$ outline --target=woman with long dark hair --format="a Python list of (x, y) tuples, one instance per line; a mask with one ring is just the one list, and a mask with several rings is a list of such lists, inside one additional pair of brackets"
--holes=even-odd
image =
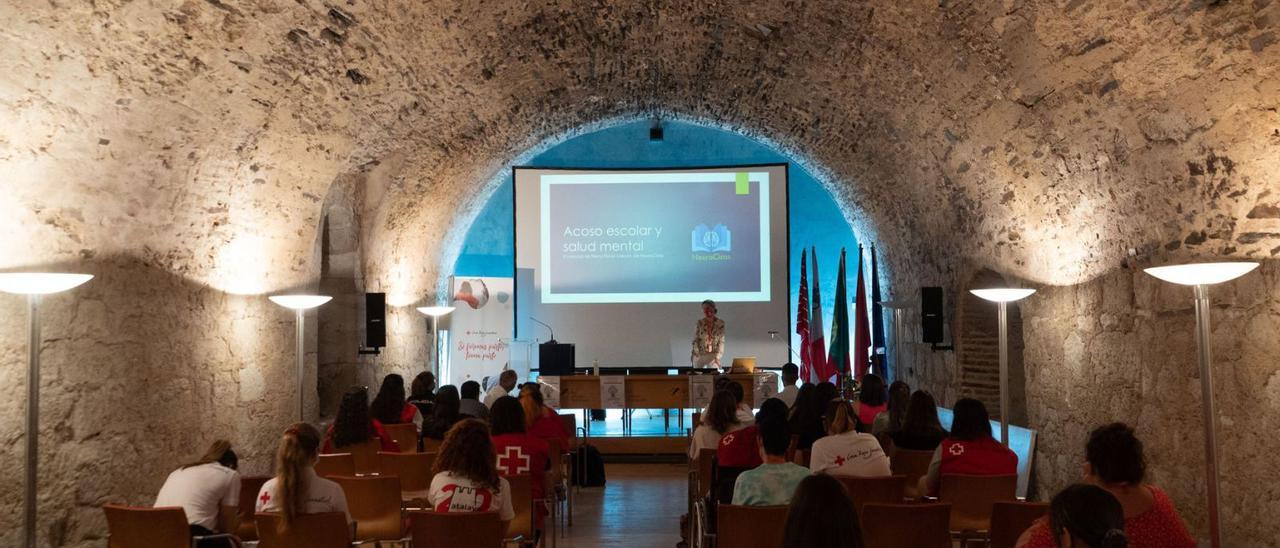
[(907, 408), (906, 416), (900, 429), (889, 433), (895, 447), (910, 450), (933, 451), (949, 433), (942, 427), (938, 415), (936, 402), (929, 392), (918, 390), (911, 395)]
[(887, 408), (875, 416), (871, 425), (871, 434), (878, 436), (901, 430), (906, 415), (911, 393), (909, 385), (902, 381), (895, 381), (890, 386), (888, 392)]
[(857, 420), (851, 405), (846, 401), (838, 400), (829, 402), (824, 421), (827, 425), (828, 436), (819, 439), (812, 445), (810, 469), (817, 473), (824, 473), (843, 476), (866, 477), (888, 476), (892, 474), (889, 459), (874, 436), (856, 431)]
[[(822, 385), (804, 384), (799, 391), (788, 421), (790, 433), (798, 436), (798, 449), (809, 451), (816, 440), (826, 435), (826, 429), (823, 423), (823, 416), (826, 404), (831, 398), (824, 399), (825, 394), (817, 388)], [(834, 390), (834, 385), (823, 383), (829, 386)]]
[(446, 434), (433, 467), (434, 476), (430, 485), (428, 498), (435, 512), (475, 512), (498, 511), (504, 532), (514, 514), (508, 481), (499, 475), (489, 429), (485, 423), (476, 419), (465, 419), (454, 425)]
[(424, 419), (431, 415), (434, 403), (435, 375), (428, 371), (423, 371), (416, 375), (410, 385), (410, 391), (407, 401), (416, 406)]
[(784, 530), (783, 548), (862, 548), (862, 539), (858, 517), (849, 494), (838, 480), (823, 474), (817, 474), (804, 479), (798, 485), (792, 497)]
[(321, 452), (326, 454), (340, 452), (346, 447), (360, 444), (374, 438), (380, 439), (381, 451), (399, 452), (400, 448), (397, 442), (388, 435), (380, 422), (370, 416), (367, 392), (364, 387), (354, 387), (344, 395), (334, 422), (326, 434)]
[(927, 475), (921, 478), (920, 492), (936, 497), (942, 474), (989, 475), (1009, 475), (1017, 473), (1018, 456), (993, 437), (988, 412), (980, 401), (964, 397), (955, 404), (952, 428), (949, 437), (943, 440), (935, 452)]
[(420, 432), (423, 418), (417, 406), (407, 403), (403, 377), (397, 374), (388, 374), (384, 378), (378, 393), (370, 406), (370, 415), (383, 424), (398, 424), (413, 423)]
[[(183, 506), (192, 536), (205, 536), (220, 532), (235, 532), (237, 525), (239, 498), (240, 477), (237, 471), (238, 459), (228, 440), (216, 440), (199, 459), (183, 465), (169, 475), (158, 493), (155, 503), (155, 507), (172, 506)], [(222, 539), (201, 541), (200, 548), (230, 546)]]
[(723, 435), (742, 428), (746, 426), (737, 419), (736, 413), (737, 407), (735, 397), (727, 390), (718, 390), (713, 396), (705, 413), (701, 418), (702, 424), (697, 425), (693, 433), (688, 455), (690, 459), (697, 459), (701, 449), (716, 449)]
[(497, 399), (490, 410), (491, 435), (497, 460), (497, 467), (500, 474), (504, 475), (531, 474), (532, 495), (537, 504), (538, 513), (535, 522), (537, 528), (542, 529), (543, 520), (548, 513), (548, 509), (542, 502), (549, 486), (547, 473), (550, 464), (548, 444), (543, 440), (527, 433), (524, 410), (518, 399), (510, 396), (504, 396)]
[(519, 393), (519, 400), (525, 413), (526, 429), (529, 434), (544, 440), (557, 440), (561, 453), (570, 451), (568, 444), (570, 433), (566, 432), (558, 414), (545, 404), (543, 395), (538, 384), (530, 382), (521, 386)]
[(456, 387), (452, 385), (444, 385), (436, 392), (432, 415), (423, 422), (422, 437), (438, 440), (443, 440), (447, 432), (458, 422), (463, 418), (460, 413), (460, 396)]
[(344, 492), (337, 483), (318, 476), (314, 470), (320, 442), (319, 432), (308, 423), (295, 423), (288, 428), (282, 436), (275, 455), (275, 465), (276, 475), (262, 486), (256, 499), (256, 512), (279, 513), (282, 525), (286, 530), (299, 515), (329, 512), (344, 512), (347, 516), (347, 523), (352, 522)]
[(1049, 526), (1060, 548), (1127, 548), (1128, 540), (1124, 530), (1125, 523), (1123, 509), (1114, 496), (1105, 490), (1096, 486), (1084, 484), (1077, 484), (1068, 487), (1053, 497), (1050, 503)]
[(862, 431), (868, 431), (876, 416), (887, 409), (887, 396), (883, 379), (877, 375), (868, 372), (861, 380), (856, 411), (859, 421), (863, 426)]

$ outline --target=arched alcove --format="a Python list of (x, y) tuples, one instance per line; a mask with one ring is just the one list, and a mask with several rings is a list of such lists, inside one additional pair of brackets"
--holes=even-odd
[[(994, 419), (998, 419), (1001, 413), (999, 375), (999, 349), (998, 312), (995, 304), (973, 295), (968, 289), (992, 287), (1010, 287), (1009, 281), (994, 271), (984, 269), (972, 275), (957, 299), (956, 324), (958, 334), (955, 339), (958, 368), (959, 396), (973, 398), (982, 401)], [(1019, 305), (1015, 302), (1008, 305), (1008, 353), (1009, 423), (1028, 426), (1022, 314)]]

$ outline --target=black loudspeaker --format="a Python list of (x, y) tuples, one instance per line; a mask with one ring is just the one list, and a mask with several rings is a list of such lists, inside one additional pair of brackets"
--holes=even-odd
[(660, 142), (664, 140), (664, 130), (660, 122), (659, 122), (650, 128), (649, 137), (651, 142)]
[(943, 342), (944, 332), (944, 302), (943, 289), (939, 287), (921, 287), (921, 306), (922, 342), (935, 344)]
[(366, 339), (365, 346), (369, 348), (381, 348), (386, 346), (386, 328), (385, 324), (386, 304), (386, 293), (366, 293), (365, 300), (365, 309), (366, 313), (365, 320)]
[(539, 371), (540, 375), (558, 376), (573, 375), (575, 368), (575, 348), (572, 343), (547, 343), (539, 344)]

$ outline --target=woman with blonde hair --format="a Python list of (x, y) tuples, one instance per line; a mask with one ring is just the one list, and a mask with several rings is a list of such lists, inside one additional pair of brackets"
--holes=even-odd
[(309, 424), (300, 422), (292, 425), (284, 432), (277, 450), (275, 460), (276, 475), (264, 484), (256, 499), (256, 512), (279, 513), (282, 525), (286, 528), (300, 515), (329, 512), (343, 512), (349, 524), (351, 520), (345, 495), (341, 487), (335, 482), (319, 477), (313, 468), (318, 459), (321, 436), (317, 429)]
[[(234, 532), (237, 526), (240, 482), (237, 456), (228, 440), (216, 440), (198, 460), (184, 465), (170, 474), (157, 495), (155, 507), (167, 507), (178, 506), (184, 508), (192, 536), (206, 536), (221, 532)], [(225, 539), (209, 539), (201, 541), (200, 548), (228, 546)]]
[(810, 468), (816, 473), (826, 473), (834, 475), (865, 477), (891, 476), (889, 460), (877, 439), (871, 434), (857, 432), (859, 421), (856, 413), (850, 403), (844, 400), (836, 400), (828, 403), (824, 421), (827, 427), (828, 435), (814, 442), (812, 446)]

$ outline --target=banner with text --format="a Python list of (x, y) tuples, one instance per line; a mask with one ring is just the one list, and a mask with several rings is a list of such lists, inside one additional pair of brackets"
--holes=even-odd
[[(470, 379), (480, 382), (486, 377), (495, 376), (511, 362), (509, 356), (513, 327), (513, 278), (467, 277), (458, 276), (451, 279), (452, 304), (456, 309), (448, 318), (451, 334), (450, 366), (447, 377), (439, 383), (459, 386)], [(524, 371), (517, 371), (521, 380), (528, 378), (527, 363), (521, 362), (510, 367), (518, 367), (523, 363)]]

